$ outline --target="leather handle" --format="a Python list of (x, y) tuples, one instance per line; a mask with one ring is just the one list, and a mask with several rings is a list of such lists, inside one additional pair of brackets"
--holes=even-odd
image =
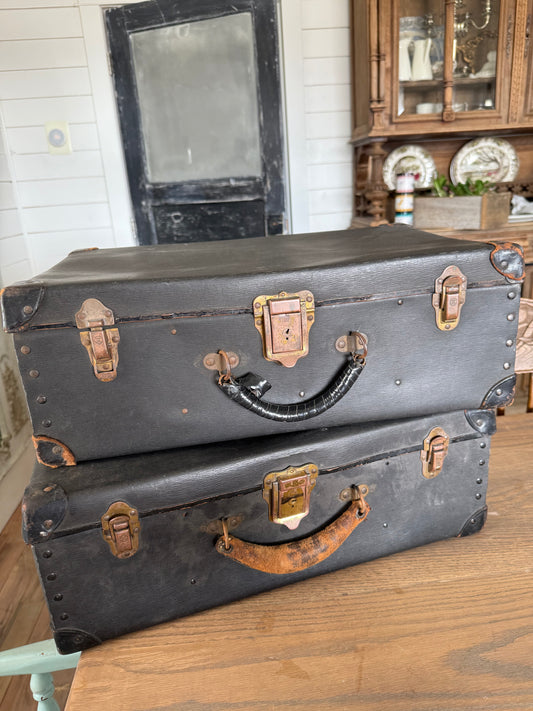
[[(270, 388), (270, 384), (253, 374), (248, 374), (240, 378), (235, 378), (229, 373), (219, 378), (218, 383), (219, 388), (232, 400), (243, 407), (266, 419), (282, 422), (297, 422), (316, 417), (332, 407), (346, 395), (358, 379), (365, 365), (365, 356), (357, 353), (351, 353), (350, 358), (329, 386), (318, 395), (304, 402), (285, 404), (279, 404), (261, 401), (261, 396)], [(256, 395), (253, 390), (261, 394)]]
[(304, 570), (317, 564), (332, 555), (350, 535), (361, 522), (365, 520), (371, 508), (362, 496), (358, 499), (353, 501), (347, 510), (342, 513), (337, 519), (320, 531), (303, 540), (276, 545), (268, 546), (247, 542), (230, 535), (218, 538), (215, 545), (218, 552), (225, 556), (250, 568), (270, 574), (288, 574)]

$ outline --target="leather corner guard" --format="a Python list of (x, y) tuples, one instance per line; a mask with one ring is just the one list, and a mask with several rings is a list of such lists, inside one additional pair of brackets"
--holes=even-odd
[(35, 436), (32, 438), (36, 452), (37, 460), (42, 464), (48, 467), (55, 468), (62, 466), (73, 466), (77, 463), (74, 455), (70, 449), (64, 444), (58, 440), (43, 436)]
[(496, 383), (487, 393), (481, 405), (483, 409), (507, 406), (512, 404), (515, 394), (516, 376), (514, 374)]
[(507, 279), (512, 282), (522, 281), (525, 275), (524, 261), (522, 248), (517, 244), (510, 242), (504, 242), (500, 243), (494, 242), (487, 242), (494, 247), (490, 255), (491, 262), (495, 269)]
[(480, 531), (483, 527), (486, 521), (488, 509), (486, 505), (483, 508), (475, 512), (468, 520), (463, 527), (457, 537), (465, 537), (476, 533)]
[(7, 287), (1, 290), (0, 294), (3, 316), (3, 323), (5, 331), (11, 333), (22, 332), (28, 329), (29, 323), (36, 313), (41, 303), (44, 296), (44, 287), (37, 283), (28, 282)]
[(91, 634), (82, 630), (69, 628), (67, 629), (59, 629), (54, 632), (54, 639), (59, 652), (62, 654), (70, 654), (82, 651), (91, 647), (101, 644), (102, 640)]
[(353, 501), (347, 510), (342, 513), (337, 519), (320, 531), (302, 540), (273, 546), (254, 544), (229, 536), (227, 549), (224, 536), (219, 537), (215, 544), (217, 551), (223, 555), (250, 568), (271, 574), (281, 575), (293, 573), (304, 570), (317, 564), (324, 560), (334, 553), (350, 535), (361, 522), (365, 520), (371, 509), (367, 502), (363, 499)]
[(475, 430), (484, 435), (493, 435), (496, 431), (496, 418), (494, 409), (485, 409), (483, 410), (471, 410), (465, 411), (465, 416), (468, 422)]

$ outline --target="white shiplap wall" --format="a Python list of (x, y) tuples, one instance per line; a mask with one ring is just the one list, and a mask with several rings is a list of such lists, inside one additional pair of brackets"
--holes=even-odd
[(352, 150), (349, 142), (351, 131), (349, 0), (302, 0), (302, 37), (306, 143), (307, 182), (309, 201), (309, 229), (316, 231), (348, 228), (352, 215)]
[[(88, 63), (87, 43), (94, 39), (84, 31), (83, 12), (91, 11), (84, 2), (61, 0), (0, 0), (0, 109), (5, 127), (7, 146), (10, 154), (21, 222), (30, 260), (28, 276), (44, 271), (74, 249), (89, 247), (113, 247), (124, 243), (123, 233), (119, 240), (113, 224), (110, 206), (112, 202), (105, 173), (95, 106), (95, 92)], [(67, 121), (70, 127), (72, 154), (54, 155), (48, 153), (44, 124), (51, 121)], [(131, 227), (127, 218), (123, 229), (132, 244)]]
[(0, 118), (0, 286), (25, 278), (31, 274), (31, 264), (29, 259), (22, 227), (15, 187), (12, 175), (12, 166), (9, 153), (6, 147), (5, 131)]

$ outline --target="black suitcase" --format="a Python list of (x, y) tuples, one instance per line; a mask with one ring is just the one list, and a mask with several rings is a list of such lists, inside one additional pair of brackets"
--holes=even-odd
[(494, 410), (477, 410), (385, 423), (332, 428), (83, 463), (76, 467), (52, 469), (38, 464), (23, 500), (24, 536), (31, 543), (49, 608), (56, 644), (63, 654), (83, 649), (109, 638), (313, 576), (448, 537), (469, 535), (484, 525), (490, 437), (495, 428)]
[(93, 459), (314, 428), (508, 404), (514, 388), (513, 364), (523, 263), (519, 248), (447, 239), (402, 226), (257, 239), (75, 252), (43, 276), (6, 288), (3, 297), (5, 327), (14, 335), (40, 462), (55, 466)]

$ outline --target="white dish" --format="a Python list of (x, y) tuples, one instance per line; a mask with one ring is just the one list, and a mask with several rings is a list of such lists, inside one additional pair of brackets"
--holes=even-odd
[(481, 179), (493, 182), (503, 182), (515, 180), (519, 167), (519, 159), (512, 145), (507, 140), (487, 137), (483, 137), (468, 142), (456, 153), (451, 162), (450, 169), (450, 178), (454, 184), (467, 182), (468, 177), (472, 180)]
[(403, 173), (413, 173), (415, 176), (415, 189), (422, 189), (430, 187), (434, 178), (437, 174), (435, 164), (430, 154), (420, 146), (416, 145), (406, 145), (393, 150), (386, 158), (383, 165), (383, 179), (389, 190), (396, 190), (396, 175)]

